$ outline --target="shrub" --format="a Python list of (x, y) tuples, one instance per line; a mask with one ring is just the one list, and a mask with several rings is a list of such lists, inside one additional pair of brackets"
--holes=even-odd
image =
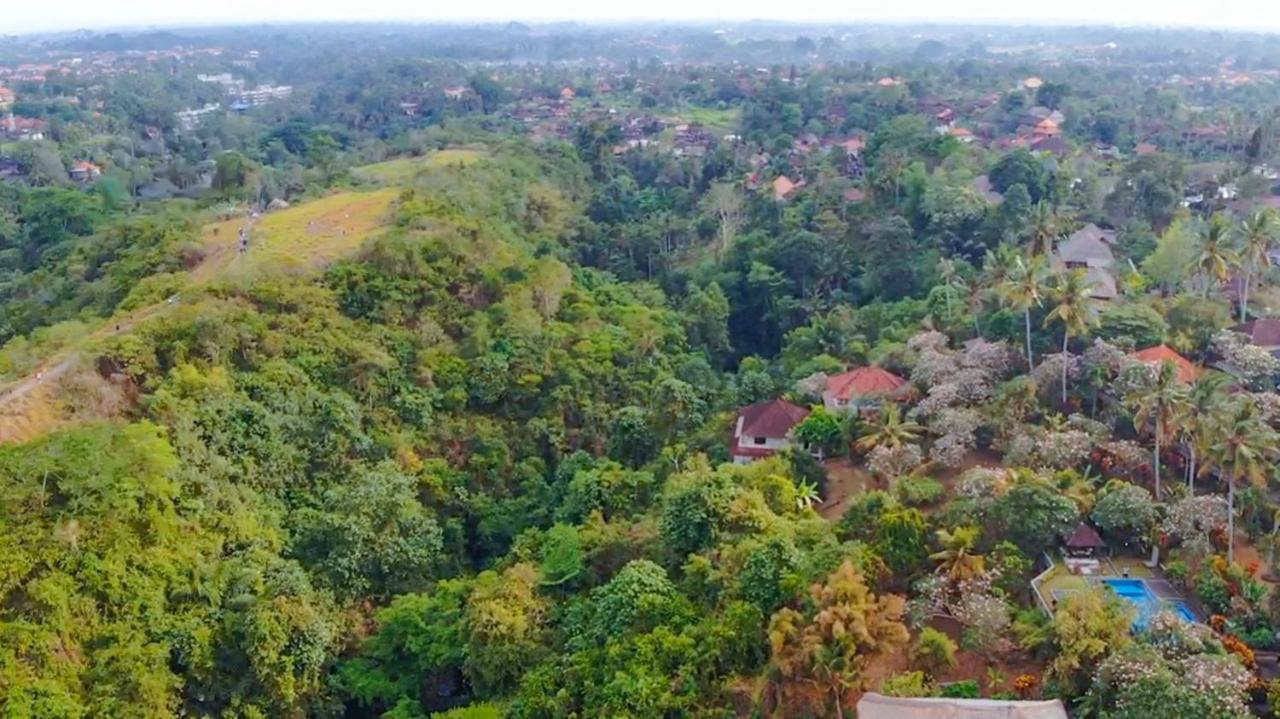
[(1228, 611), (1231, 597), (1230, 589), (1225, 580), (1207, 565), (1195, 580), (1195, 591), (1197, 596), (1207, 609), (1216, 614), (1224, 614)]
[(942, 686), (940, 696), (947, 698), (953, 698), (966, 699), (979, 698), (980, 694), (979, 683), (975, 680), (964, 680), (966, 681), (955, 682)]
[(1181, 560), (1175, 560), (1167, 563), (1164, 568), (1164, 572), (1167, 579), (1174, 584), (1185, 587), (1189, 572), (1189, 568), (1185, 561)]
[(907, 477), (898, 481), (895, 488), (895, 492), (899, 500), (906, 505), (915, 507), (933, 504), (941, 498), (944, 492), (944, 487), (939, 481), (928, 477)]
[(912, 671), (896, 674), (886, 678), (881, 684), (880, 693), (887, 696), (900, 697), (927, 697), (936, 695), (936, 690), (926, 677), (924, 672), (918, 671)]
[(1259, 627), (1244, 633), (1242, 640), (1250, 647), (1257, 650), (1272, 650), (1276, 645), (1275, 633), (1270, 627)]
[(925, 627), (921, 632), (916, 644), (913, 648), (911, 654), (912, 661), (916, 666), (934, 676), (939, 674), (956, 666), (956, 656), (957, 647), (954, 641), (944, 633), (931, 627)]

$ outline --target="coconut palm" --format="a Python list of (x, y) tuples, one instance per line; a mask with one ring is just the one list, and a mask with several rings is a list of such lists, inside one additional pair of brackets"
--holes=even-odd
[(986, 250), (982, 265), (982, 274), (984, 283), (990, 287), (998, 287), (1005, 283), (1016, 270), (1021, 257), (1016, 247), (1009, 244), (1001, 244), (993, 250)]
[(943, 550), (930, 555), (930, 559), (939, 563), (937, 571), (947, 575), (955, 581), (963, 581), (980, 575), (985, 569), (985, 557), (971, 553), (980, 534), (979, 528), (974, 526), (961, 526), (952, 531), (941, 529), (937, 530), (936, 535)]
[(1256, 213), (1241, 224), (1239, 230), (1241, 245), (1240, 257), (1243, 270), (1240, 305), (1240, 321), (1245, 322), (1247, 318), (1249, 295), (1254, 275), (1271, 266), (1270, 253), (1275, 244), (1276, 228), (1273, 214), (1264, 211)]
[[(1153, 462), (1155, 500), (1161, 501), (1161, 460), (1160, 453), (1162, 445), (1175, 431), (1179, 420), (1185, 416), (1185, 409), (1189, 404), (1189, 393), (1186, 386), (1178, 378), (1176, 364), (1166, 360), (1155, 370), (1150, 382), (1131, 391), (1125, 398), (1125, 404), (1129, 406), (1134, 415), (1134, 422), (1137, 427), (1152, 426), (1154, 443)], [(1146, 366), (1140, 366), (1139, 371), (1149, 370)]]
[(1239, 265), (1239, 256), (1231, 244), (1231, 235), (1227, 222), (1219, 215), (1215, 215), (1206, 226), (1199, 239), (1199, 247), (1196, 255), (1192, 262), (1192, 270), (1203, 279), (1203, 296), (1207, 297), (1214, 282), (1222, 283), (1228, 279), (1233, 268)]
[(1187, 479), (1189, 492), (1194, 496), (1194, 480), (1197, 470), (1197, 459), (1203, 448), (1204, 440), (1209, 436), (1209, 424), (1215, 411), (1223, 402), (1230, 379), (1224, 372), (1210, 371), (1201, 374), (1190, 388), (1186, 404), (1182, 407), (1183, 415), (1176, 424), (1181, 439), (1188, 452)]
[(1063, 329), (1063, 339), (1062, 348), (1063, 358), (1061, 379), (1062, 383), (1062, 402), (1064, 406), (1067, 402), (1067, 356), (1069, 339), (1073, 336), (1080, 336), (1086, 333), (1096, 320), (1098, 312), (1097, 302), (1092, 295), (1093, 284), (1088, 280), (1084, 269), (1077, 268), (1058, 274), (1050, 291), (1054, 306), (1044, 321), (1045, 327), (1054, 322), (1062, 323)]
[(961, 286), (965, 293), (966, 307), (972, 314), (976, 338), (981, 339), (982, 334), (979, 322), (979, 317), (983, 310), (988, 298), (990, 290), (979, 275), (975, 274), (962, 280)]
[(855, 448), (860, 451), (869, 451), (881, 446), (895, 449), (918, 440), (924, 429), (921, 424), (903, 419), (899, 405), (887, 402), (880, 410), (878, 421), (874, 423), (870, 431), (856, 441)]
[(816, 504), (821, 501), (821, 498), (816, 484), (806, 481), (801, 481), (796, 488), (796, 498), (795, 498), (797, 509), (802, 510), (810, 509)]
[(1029, 369), (1035, 369), (1031, 343), (1031, 309), (1042, 304), (1046, 290), (1045, 282), (1046, 274), (1043, 258), (1036, 257), (1024, 262), (1021, 258), (1017, 258), (1017, 264), (1014, 269), (997, 288), (1000, 298), (1008, 308), (1024, 313), (1025, 341), (1026, 356)]
[(1061, 220), (1048, 202), (1042, 201), (1033, 206), (1028, 219), (1028, 255), (1032, 257), (1041, 256), (1047, 257), (1053, 252), (1055, 242), (1063, 235), (1063, 228)]
[(955, 261), (949, 258), (941, 258), (938, 264), (938, 271), (944, 295), (948, 319), (952, 314), (953, 293), (961, 281), (957, 270), (957, 266)]
[(1256, 486), (1264, 485), (1270, 470), (1270, 459), (1276, 455), (1280, 434), (1267, 423), (1256, 398), (1246, 392), (1227, 398), (1221, 403), (1210, 424), (1209, 436), (1206, 441), (1202, 474), (1214, 472), (1226, 483), (1228, 492), (1228, 562), (1234, 561), (1234, 532), (1235, 484), (1242, 480)]

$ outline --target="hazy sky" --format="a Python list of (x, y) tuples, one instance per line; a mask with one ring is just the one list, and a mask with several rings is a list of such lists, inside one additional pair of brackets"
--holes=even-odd
[(814, 0), (807, 3), (790, 3), (773, 0), (635, 0), (631, 2), (591, 0), (542, 0), (535, 2), (508, 0), (475, 0), (443, 3), (425, 0), (63, 0), (37, 2), (0, 0), (0, 35), (45, 30), (151, 25), (222, 24), (267, 21), (319, 20), (323, 21), (380, 20), (438, 21), (451, 20), (623, 20), (638, 19), (691, 20), (726, 19), (948, 21), (1082, 22), (1133, 25), (1190, 26), (1280, 31), (1280, 5), (1259, 0), (1237, 0), (1230, 2), (1171, 0), (1060, 0), (1051, 3), (1032, 0), (904, 0), (892, 2)]

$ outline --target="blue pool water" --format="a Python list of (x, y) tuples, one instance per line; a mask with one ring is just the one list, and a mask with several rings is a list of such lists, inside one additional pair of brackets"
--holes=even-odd
[(1153, 615), (1164, 609), (1170, 609), (1187, 622), (1196, 622), (1196, 616), (1184, 601), (1161, 601), (1143, 579), (1105, 579), (1101, 581), (1114, 591), (1118, 596), (1132, 604), (1139, 610), (1133, 624), (1133, 630), (1142, 630)]

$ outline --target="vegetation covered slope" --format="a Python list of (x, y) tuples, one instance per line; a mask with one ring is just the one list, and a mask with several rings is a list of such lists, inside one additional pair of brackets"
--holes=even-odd
[[(550, 160), (514, 151), (480, 166), (442, 170), (399, 198), (393, 225), (355, 257), (332, 266), (319, 281), (285, 274), (195, 291), (169, 313), (106, 341), (99, 364), (137, 393), (138, 400), (115, 422), (74, 427), (3, 453), (3, 632), (0, 685), (5, 711), (14, 716), (164, 715), (182, 711), (271, 716), (331, 712), (336, 696), (328, 677), (335, 659), (368, 622), (368, 604), (488, 565), (527, 530), (642, 508), (658, 490), (653, 476), (629, 469), (651, 459), (660, 440), (650, 426), (670, 435), (696, 425), (712, 383), (705, 362), (683, 351), (683, 327), (655, 289), (624, 285), (557, 260), (554, 239), (573, 218), (573, 175)], [(551, 471), (573, 455), (586, 480)], [(584, 448), (613, 460), (573, 454)]]

